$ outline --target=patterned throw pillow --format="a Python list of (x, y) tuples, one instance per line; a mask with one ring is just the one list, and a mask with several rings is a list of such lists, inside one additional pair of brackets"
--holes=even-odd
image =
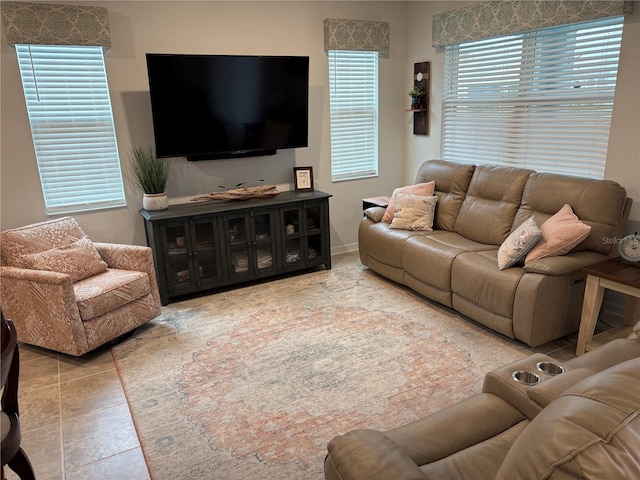
[(499, 270), (503, 270), (511, 267), (524, 260), (527, 253), (534, 247), (541, 237), (541, 232), (536, 223), (534, 217), (531, 217), (512, 231), (499, 248), (497, 257)]
[(78, 281), (103, 272), (107, 270), (107, 265), (102, 259), (89, 238), (85, 236), (80, 239), (70, 244), (41, 252), (27, 255), (23, 257), (23, 262), (26, 268), (40, 270), (53, 271), (69, 275), (74, 283)]
[(397, 194), (411, 194), (423, 196), (433, 196), (435, 189), (435, 181), (430, 181), (430, 182), (413, 185), (405, 186), (394, 190), (382, 220), (382, 222), (389, 223), (392, 221), (395, 209), (395, 198)]
[(525, 265), (541, 258), (564, 255), (588, 236), (591, 230), (591, 226), (585, 224), (575, 215), (570, 205), (565, 204), (558, 212), (543, 223), (540, 227), (542, 237), (535, 247), (526, 255), (525, 261)]
[(433, 227), (435, 207), (437, 202), (437, 196), (421, 196), (410, 194), (397, 194), (395, 197), (395, 206), (393, 218), (390, 225), (390, 228), (414, 231), (432, 231)]

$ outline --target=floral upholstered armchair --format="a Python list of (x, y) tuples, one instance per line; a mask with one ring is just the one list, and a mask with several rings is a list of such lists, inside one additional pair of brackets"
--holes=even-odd
[(2, 262), (0, 269), (0, 297), (3, 313), (15, 323), (19, 341), (71, 355), (79, 356), (120, 336), (160, 315), (160, 302), (151, 250), (147, 247), (106, 243), (94, 243), (85, 235), (75, 218), (65, 217), (0, 232), (0, 247)]

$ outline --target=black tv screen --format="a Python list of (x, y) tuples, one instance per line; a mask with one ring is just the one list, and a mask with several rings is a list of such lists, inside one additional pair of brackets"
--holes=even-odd
[(191, 160), (241, 157), (274, 154), (277, 149), (308, 147), (308, 121), (309, 57), (297, 56), (257, 56), (162, 54), (146, 54), (156, 151), (158, 157), (186, 157)]

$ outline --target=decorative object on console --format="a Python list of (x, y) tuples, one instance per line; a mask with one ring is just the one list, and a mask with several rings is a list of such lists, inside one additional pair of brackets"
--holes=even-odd
[(227, 201), (256, 199), (263, 198), (270, 198), (279, 194), (280, 193), (275, 185), (262, 185), (251, 187), (244, 187), (241, 183), (239, 188), (210, 193), (209, 194), (192, 198), (191, 201), (216, 200), (223, 200)]
[(311, 166), (307, 167), (294, 167), (294, 182), (296, 191), (313, 191), (313, 170)]
[(131, 171), (135, 184), (144, 192), (143, 203), (143, 208), (150, 211), (164, 210), (168, 208), (169, 203), (166, 193), (166, 187), (172, 172), (173, 166), (168, 159), (159, 159), (151, 147), (133, 147), (130, 154), (131, 162)]

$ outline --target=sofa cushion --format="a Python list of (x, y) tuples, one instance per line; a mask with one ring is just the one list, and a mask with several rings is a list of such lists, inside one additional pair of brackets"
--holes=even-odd
[(433, 195), (435, 187), (435, 182), (433, 181), (423, 183), (419, 183), (414, 185), (410, 185), (398, 188), (394, 190), (390, 198), (389, 203), (385, 211), (382, 221), (389, 224), (393, 218), (395, 209), (396, 197), (397, 194), (411, 194), (423, 196), (429, 196)]
[(373, 258), (383, 264), (399, 268), (402, 268), (402, 257), (403, 247), (406, 241), (413, 236), (434, 234), (437, 232), (425, 232), (390, 229), (387, 223), (382, 222), (371, 225), (364, 234), (367, 237), (366, 242), (369, 247), (367, 253), (368, 257)]
[(526, 256), (525, 263), (532, 262), (541, 258), (564, 255), (588, 236), (591, 230), (591, 226), (584, 224), (574, 213), (569, 204), (565, 204), (558, 212), (543, 223), (540, 228), (542, 237), (535, 246)]
[(470, 183), (475, 167), (474, 165), (467, 165), (439, 160), (431, 160), (423, 163), (420, 168), (416, 176), (416, 183), (435, 181), (436, 188), (435, 194), (438, 198), (436, 209), (436, 215), (434, 225), (436, 229), (440, 230), (453, 231), (456, 219)]
[[(513, 318), (513, 306), (518, 284), (525, 272), (521, 269), (510, 269), (499, 271), (496, 266), (497, 260), (497, 250), (478, 252), (469, 252), (458, 256), (452, 266), (451, 281), (451, 289), (458, 295), (483, 309), (506, 318)], [(494, 325), (486, 325), (495, 330), (501, 331)]]
[(507, 238), (499, 248), (497, 256), (498, 266), (499, 270), (503, 270), (511, 267), (524, 260), (526, 255), (536, 244), (541, 236), (541, 232), (535, 221), (535, 217), (531, 217), (513, 231)]
[(514, 227), (534, 215), (539, 225), (557, 212), (565, 204), (569, 204), (580, 220), (593, 228), (587, 238), (572, 250), (576, 251), (589, 250), (608, 255), (616, 248), (615, 242), (603, 240), (615, 238), (624, 213), (626, 198), (626, 190), (615, 182), (608, 180), (599, 180), (547, 173), (534, 173), (529, 176), (522, 198), (522, 202), (514, 221)]
[(434, 212), (437, 200), (437, 196), (422, 196), (407, 194), (397, 194), (395, 197), (395, 207), (391, 223), (389, 228), (401, 229), (415, 231), (433, 231)]
[(114, 269), (107, 269), (106, 272), (81, 280), (73, 285), (75, 295), (80, 315), (82, 321), (87, 321), (126, 304), (151, 292), (148, 275), (144, 272)]
[(26, 269), (53, 271), (65, 274), (71, 276), (72, 282), (76, 282), (85, 278), (104, 272), (107, 268), (107, 264), (104, 262), (88, 237), (85, 236), (80, 239), (72, 243), (41, 252), (24, 255), (21, 260)]
[(497, 246), (501, 245), (513, 229), (513, 220), (521, 202), (522, 194), (528, 178), (533, 171), (522, 169), (497, 166), (484, 165), (476, 167), (465, 198), (455, 223), (454, 231), (467, 238), (478, 242)]
[(495, 479), (525, 478), (529, 479), (566, 478), (598, 479), (609, 478), (640, 478), (640, 388), (633, 388), (640, 384), (640, 357), (626, 361), (585, 379), (567, 390), (557, 399), (553, 401), (536, 416), (513, 444), (497, 474)]
[(21, 268), (28, 268), (24, 262), (25, 255), (37, 253), (70, 244), (84, 237), (84, 233), (75, 218), (68, 217), (42, 222), (4, 231), (0, 235), (0, 247), (4, 264)]
[(488, 249), (492, 246), (475, 242), (452, 232), (434, 232), (434, 235), (410, 237), (404, 246), (402, 254), (402, 263), (406, 272), (417, 279), (427, 283), (447, 292), (451, 291), (451, 272), (453, 263), (458, 255), (472, 251), (479, 251)]

